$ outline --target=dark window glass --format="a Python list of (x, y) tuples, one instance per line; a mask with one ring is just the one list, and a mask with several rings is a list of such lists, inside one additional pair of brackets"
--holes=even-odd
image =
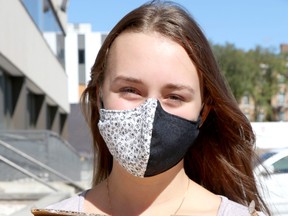
[(42, 33), (43, 32), (63, 32), (59, 23), (56, 17), (57, 17), (55, 13), (49, 0), (36, 0), (38, 1), (32, 0), (22, 0), (23, 4), (31, 17)]
[(46, 114), (47, 112), (46, 119), (46, 125), (48, 130), (52, 129), (53, 124), (56, 116), (57, 110), (57, 106), (55, 106), (47, 105), (47, 110)]
[(78, 52), (78, 63), (81, 64), (85, 64), (85, 50), (83, 49), (79, 49)]
[(13, 109), (12, 86), (12, 81), (11, 76), (5, 76), (4, 79), (4, 115), (8, 118), (12, 117)]
[(283, 158), (273, 164), (274, 168), (274, 173), (288, 173), (288, 156), (287, 156)]
[(61, 113), (60, 116), (60, 121), (59, 119), (60, 128), (59, 126), (60, 130), (60, 132), (59, 130), (60, 134), (62, 133), (66, 123), (67, 118), (67, 114), (65, 114)]
[(6, 75), (2, 78), (4, 79), (3, 85), (4, 84), (3, 88), (4, 90), (4, 112), (6, 117), (12, 117), (19, 98), (19, 95), (21, 91), (23, 85), (24, 79), (23, 77), (17, 77)]
[(53, 51), (55, 46), (56, 46), (56, 53), (53, 54), (57, 57), (57, 58), (63, 67), (65, 67), (65, 61), (64, 56), (63, 54), (65, 49), (64, 36), (64, 31), (61, 26), (53, 8), (49, 0), (22, 0), (24, 6), (31, 17), (35, 24), (38, 28), (43, 34), (45, 39), (47, 38), (45, 36), (51, 37), (53, 34), (56, 38), (56, 44), (51, 44), (52, 42), (48, 40), (47, 41), (48, 45), (52, 47), (51, 48)]
[(28, 92), (27, 98), (27, 102), (28, 120), (29, 128), (35, 128), (37, 125), (38, 118), (40, 114), (41, 110), (44, 100), (44, 95), (38, 95), (31, 92)]

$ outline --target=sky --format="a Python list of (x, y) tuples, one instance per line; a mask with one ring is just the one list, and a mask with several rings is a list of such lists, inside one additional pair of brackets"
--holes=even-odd
[[(258, 45), (264, 48), (268, 48), (275, 52), (279, 52), (280, 44), (288, 44), (288, 0), (240, 0), (236, 1), (230, 0), (177, 0), (176, 2), (185, 7), (191, 14), (201, 27), (207, 38), (214, 44), (224, 45), (228, 43), (234, 44), (237, 48), (245, 50), (253, 49)], [(69, 0), (68, 9), (68, 23), (91, 23), (93, 32), (109, 32), (120, 19), (130, 11), (146, 2), (143, 0)]]

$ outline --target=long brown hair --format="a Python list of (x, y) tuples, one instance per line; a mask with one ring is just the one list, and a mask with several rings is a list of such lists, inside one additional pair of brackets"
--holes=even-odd
[(255, 138), (250, 123), (240, 109), (219, 69), (211, 49), (209, 43), (200, 28), (188, 12), (182, 7), (171, 2), (152, 1), (143, 5), (126, 15), (111, 31), (104, 42), (98, 54), (91, 71), (91, 79), (82, 96), (82, 107), (90, 126), (93, 138), (94, 154), (94, 164), (93, 185), (95, 185), (107, 177), (111, 171), (112, 167), (112, 157), (106, 145), (99, 132), (97, 125), (99, 118), (99, 91), (104, 79), (109, 49), (116, 37), (124, 31), (143, 32), (151, 32), (155, 31), (176, 42), (185, 49), (197, 69), (200, 81), (204, 106), (201, 113), (202, 121), (199, 136), (195, 144), (186, 154), (184, 160), (185, 171), (190, 178), (214, 193), (223, 195), (241, 204), (248, 205), (250, 201), (254, 200), (256, 204), (256, 209), (264, 211), (269, 214), (269, 210), (261, 198), (257, 189), (253, 173), (252, 161), (255, 156), (254, 149)]

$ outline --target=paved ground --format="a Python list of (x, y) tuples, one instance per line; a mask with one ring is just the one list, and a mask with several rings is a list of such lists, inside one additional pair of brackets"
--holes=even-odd
[(11, 215), (16, 212), (19, 211), (24, 208), (28, 205), (31, 204), (31, 201), (0, 201), (0, 216), (7, 216)]
[[(65, 184), (61, 182), (53, 182), (51, 185), (57, 189), (57, 193), (50, 188), (35, 181), (29, 180), (24, 180), (9, 182), (0, 182), (0, 216), (14, 216), (19, 215), (24, 216), (33, 215), (26, 209), (24, 212), (25, 206), (29, 210), (32, 206), (37, 207), (43, 207), (49, 205), (49, 204), (64, 198), (72, 195), (76, 193), (74, 188)], [(85, 188), (89, 188), (87, 183), (78, 183)], [(23, 214), (20, 214), (22, 210)]]

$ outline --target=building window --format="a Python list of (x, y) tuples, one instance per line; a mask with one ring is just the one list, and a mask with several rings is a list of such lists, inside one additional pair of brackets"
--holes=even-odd
[(12, 117), (18, 101), (20, 93), (22, 89), (24, 81), (24, 78), (22, 77), (18, 77), (6, 75), (4, 73), (4, 78), (3, 76), (4, 82), (3, 81), (4, 87), (4, 112), (6, 117)]
[(53, 126), (54, 121), (57, 113), (57, 106), (47, 105), (46, 120), (46, 128), (49, 130), (51, 130)]
[(59, 131), (61, 135), (63, 131), (64, 130), (67, 118), (67, 114), (61, 113), (60, 115), (59, 124), (60, 124)]
[(258, 114), (257, 117), (257, 121), (260, 122), (264, 121), (265, 116), (263, 112), (262, 112)]
[(78, 63), (81, 64), (85, 64), (85, 50), (83, 49), (79, 49), (78, 52)]
[(244, 97), (243, 95), (242, 101), (244, 105), (249, 105), (249, 97), (250, 96), (246, 95)]
[(13, 107), (13, 100), (12, 95), (13, 97), (12, 88), (12, 81), (11, 76), (5, 75), (4, 74), (3, 80), (4, 80), (3, 84), (4, 84), (3, 88), (4, 92), (4, 114), (7, 119), (11, 118), (13, 113), (14, 108)]
[(284, 111), (280, 111), (279, 114), (279, 121), (285, 121), (285, 112)]
[(79, 34), (78, 37), (78, 71), (79, 85), (86, 85), (86, 73), (85, 66), (86, 68), (85, 61), (85, 35), (83, 34)]
[(284, 75), (282, 74), (278, 74), (278, 83), (281, 83), (279, 84), (284, 83), (285, 83), (286, 80)]
[(285, 92), (280, 92), (277, 97), (278, 102), (278, 106), (284, 106), (285, 104)]
[[(53, 51), (56, 45), (56, 53), (54, 53), (57, 58), (63, 67), (64, 67), (65, 63), (63, 56), (60, 52), (61, 50), (65, 50), (65, 36), (63, 28), (59, 20), (57, 13), (53, 8), (50, 0), (41, 0), (37, 1), (33, 0), (22, 0), (22, 2), (24, 6), (39, 30), (39, 31), (43, 33), (45, 39)], [(56, 37), (56, 44), (50, 40), (49, 39), (52, 35)]]
[(37, 26), (40, 30), (42, 32), (48, 31), (51, 32), (60, 32), (64, 34), (62, 28), (60, 24), (49, 0), (36, 1), (34, 0), (22, 0), (23, 4), (34, 21)]
[(56, 55), (58, 59), (64, 68), (65, 68), (65, 39), (62, 34), (57, 34), (56, 36), (57, 40), (56, 45), (57, 52)]
[(85, 65), (85, 50), (82, 50), (82, 49), (78, 51), (78, 63), (79, 61), (78, 67), (78, 71), (79, 85), (84, 85), (86, 84), (86, 80)]
[(36, 128), (37, 126), (38, 118), (40, 114), (41, 110), (44, 100), (45, 96), (43, 95), (38, 95), (31, 92), (28, 92), (27, 98), (27, 102), (28, 120), (28, 127), (31, 128)]
[(244, 114), (249, 121), (250, 119), (250, 113), (249, 112), (245, 112)]
[(81, 64), (85, 64), (85, 35), (81, 34), (79, 34), (78, 37), (78, 63)]

